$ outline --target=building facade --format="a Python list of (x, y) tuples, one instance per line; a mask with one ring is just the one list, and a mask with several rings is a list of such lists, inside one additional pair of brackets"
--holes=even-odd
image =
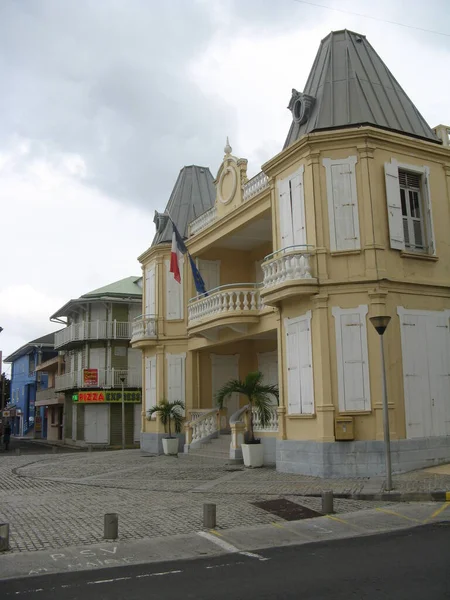
[[(145, 411), (165, 396), (186, 402), (186, 430), (179, 443), (188, 452), (220, 431), (230, 430), (230, 456), (237, 456), (246, 428), (244, 398), (231, 398), (225, 411), (218, 412), (213, 395), (230, 378), (243, 378), (251, 370), (261, 369), (267, 382), (279, 384), (280, 402), (268, 427), (255, 427), (264, 444), (265, 463), (275, 463), (279, 471), (326, 476), (367, 476), (384, 474), (382, 399), (382, 369), (379, 338), (369, 318), (382, 315), (392, 318), (385, 334), (387, 389), (394, 473), (450, 460), (450, 250), (447, 239), (450, 226), (450, 128), (441, 125), (432, 130), (364, 36), (346, 30), (331, 33), (322, 42), (303, 93), (293, 90), (289, 106), (293, 120), (283, 150), (262, 166), (262, 171), (248, 181), (246, 160), (234, 156), (228, 143), (214, 183), (206, 167), (184, 168), (165, 211), (176, 224), (205, 281), (208, 295), (197, 295), (186, 256), (180, 285), (169, 271), (171, 222), (159, 215), (154, 243), (140, 258), (144, 272), (143, 316), (134, 322), (132, 346), (143, 351)], [(157, 420), (143, 421), (142, 449), (159, 453), (163, 428)], [(188, 189), (179, 185), (186, 168), (204, 185)]]
[(125, 443), (127, 447), (138, 445), (142, 426), (142, 402), (141, 398), (142, 366), (141, 353), (130, 348), (131, 322), (141, 314), (142, 300), (142, 281), (140, 277), (130, 277), (96, 290), (68, 302), (52, 316), (51, 320), (66, 324), (64, 328), (55, 334), (55, 347), (62, 356), (62, 361), (51, 361), (43, 367), (54, 384), (51, 393), (44, 393), (41, 401), (48, 409), (54, 429), (51, 433), (69, 444), (92, 445), (100, 447), (122, 446), (122, 389), (125, 407)]
[(22, 436), (36, 434), (41, 437), (46, 428), (45, 410), (37, 409), (35, 404), (38, 386), (41, 390), (47, 387), (48, 379), (46, 374), (39, 373), (38, 368), (41, 363), (54, 357), (58, 354), (54, 349), (54, 332), (26, 344), (6, 358), (5, 362), (11, 363), (11, 383), (10, 402), (6, 409), (6, 418), (11, 421), (13, 435)]

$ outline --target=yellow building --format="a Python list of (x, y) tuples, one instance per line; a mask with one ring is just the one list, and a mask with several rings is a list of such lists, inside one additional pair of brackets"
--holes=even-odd
[[(267, 383), (279, 383), (280, 401), (276, 416), (264, 430), (256, 424), (267, 464), (276, 464), (278, 470), (325, 476), (365, 476), (383, 474), (382, 368), (378, 335), (368, 319), (383, 314), (392, 317), (385, 336), (387, 387), (394, 473), (450, 460), (450, 169), (449, 127), (431, 129), (364, 36), (346, 30), (331, 33), (322, 42), (303, 93), (293, 90), (289, 106), (293, 120), (283, 150), (262, 166), (262, 171), (248, 181), (246, 160), (234, 156), (228, 143), (215, 181), (206, 167), (184, 167), (165, 210), (176, 224), (205, 281), (209, 295), (197, 296), (188, 259), (185, 255), (180, 285), (169, 271), (171, 222), (158, 214), (156, 236), (151, 247), (139, 257), (144, 273), (143, 316), (134, 321), (132, 345), (143, 351), (144, 367), (145, 411), (164, 397), (186, 402), (186, 433), (180, 437), (180, 450), (218, 453), (230, 442), (230, 457), (238, 457), (246, 420), (238, 413), (246, 399), (231, 398), (226, 410), (218, 414), (214, 399), (215, 391), (230, 378), (242, 378), (251, 370), (261, 369)], [(164, 431), (158, 420), (147, 421), (143, 410), (141, 449), (160, 453)], [(215, 442), (218, 429), (233, 435)]]

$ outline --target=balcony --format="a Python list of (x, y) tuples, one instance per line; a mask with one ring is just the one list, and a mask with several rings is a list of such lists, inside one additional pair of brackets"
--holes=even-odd
[(35, 407), (44, 406), (56, 405), (64, 403), (64, 396), (58, 393), (55, 387), (50, 387), (45, 389), (39, 390), (36, 393)]
[(107, 321), (100, 321), (84, 321), (80, 323), (76, 323), (72, 324), (60, 331), (55, 333), (55, 349), (64, 346), (68, 346), (75, 345), (80, 342), (95, 340), (122, 339), (129, 340), (131, 336), (131, 322)]
[[(267, 176), (262, 171), (252, 178), (243, 186), (242, 195), (243, 202), (246, 202), (256, 196), (261, 192), (268, 189), (269, 185)], [(190, 237), (195, 235), (208, 227), (217, 220), (218, 216), (216, 207), (214, 206), (191, 222), (189, 226), (189, 235)]]
[(219, 330), (227, 327), (242, 334), (246, 331), (248, 324), (258, 323), (261, 311), (265, 308), (260, 295), (261, 284), (249, 283), (241, 284), (231, 284), (220, 286), (208, 292), (208, 295), (200, 298), (192, 298), (188, 304), (188, 331), (190, 335), (199, 335), (211, 339), (216, 339)]
[(131, 325), (131, 345), (137, 342), (150, 341), (157, 341), (157, 316), (155, 315), (144, 314), (134, 319)]
[[(88, 387), (103, 388), (121, 388), (122, 384), (121, 378), (124, 378), (124, 388), (140, 388), (142, 384), (142, 376), (140, 371), (136, 370), (121, 370), (112, 368), (110, 369), (98, 369), (98, 385)], [(83, 370), (76, 371), (57, 376), (56, 375), (55, 390), (58, 391), (87, 387), (83, 385)]]
[(311, 274), (312, 268), (312, 260), (314, 253), (314, 249), (309, 246), (291, 246), (278, 251), (265, 257), (264, 261), (261, 266), (264, 275), (263, 284), (261, 291), (261, 296), (266, 304), (272, 306), (276, 305), (282, 300), (291, 297), (301, 295), (311, 295), (318, 292), (317, 279)]

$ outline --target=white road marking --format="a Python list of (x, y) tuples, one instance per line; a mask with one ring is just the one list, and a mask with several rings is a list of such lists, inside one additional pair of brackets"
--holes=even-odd
[(120, 577), (118, 578), (114, 578), (105, 580), (101, 580), (91, 581), (87, 582), (87, 585), (100, 584), (108, 583), (126, 580), (130, 580), (132, 578), (130, 577)]
[(270, 560), (258, 554), (239, 550), (237, 547), (229, 543), (224, 540), (217, 537), (210, 533), (201, 531), (196, 534), (208, 540), (217, 545), (227, 552), (231, 553), (235, 553), (260, 560), (261, 561), (265, 561)]
[(148, 577), (159, 576), (163, 576), (173, 574), (181, 573), (184, 571), (180, 570), (172, 570), (174, 571), (162, 572), (154, 573), (150, 573), (139, 575), (136, 576), (136, 579)]

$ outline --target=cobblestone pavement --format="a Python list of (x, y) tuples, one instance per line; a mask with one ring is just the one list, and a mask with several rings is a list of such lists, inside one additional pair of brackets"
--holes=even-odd
[[(361, 491), (368, 481), (363, 479), (325, 481), (318, 478), (278, 473), (272, 468), (249, 470), (220, 461), (183, 455), (179, 458), (162, 456), (156, 457), (142, 456), (139, 450), (58, 455), (20, 456), (0, 456), (0, 520), (11, 524), (11, 551), (30, 551), (96, 543), (102, 541), (104, 512), (115, 512), (119, 514), (120, 539), (127, 540), (187, 533), (202, 530), (202, 506), (205, 501), (217, 503), (218, 529), (275, 522), (283, 522), (281, 518), (253, 505), (257, 501), (283, 497), (315, 510), (320, 510), (320, 498), (305, 498), (302, 494), (318, 493), (331, 487), (336, 491), (355, 492)], [(437, 484), (442, 489), (442, 480), (450, 478), (422, 472), (395, 478), (404, 489), (417, 490), (418, 482), (428, 490)], [(341, 513), (387, 505), (388, 503), (335, 499), (335, 511)]]

